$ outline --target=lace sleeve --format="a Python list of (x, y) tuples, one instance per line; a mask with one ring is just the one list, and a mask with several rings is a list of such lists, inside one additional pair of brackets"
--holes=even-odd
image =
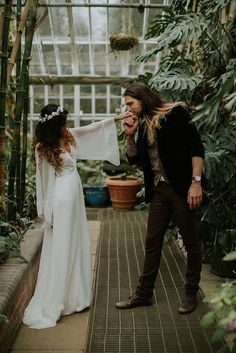
[(82, 127), (70, 129), (70, 131), (74, 137), (76, 145), (77, 155), (78, 159), (101, 160), (106, 160), (118, 166), (120, 162), (119, 157), (119, 153), (117, 137), (116, 126), (114, 118), (110, 118)]
[(50, 227), (53, 222), (53, 216), (52, 212), (53, 206), (53, 199), (55, 183), (55, 170), (53, 166), (44, 158), (40, 158), (37, 149), (37, 145), (35, 150), (36, 164), (36, 196), (37, 210), (38, 216), (44, 220), (43, 228)]

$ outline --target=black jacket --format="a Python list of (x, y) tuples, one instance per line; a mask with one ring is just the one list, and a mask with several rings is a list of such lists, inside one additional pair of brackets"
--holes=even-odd
[[(191, 123), (189, 113), (181, 106), (176, 106), (164, 119), (162, 118), (160, 122), (161, 128), (156, 129), (159, 155), (167, 177), (171, 185), (179, 196), (186, 197), (187, 193), (192, 181), (192, 156), (198, 156), (204, 158), (204, 148), (197, 130), (193, 123)], [(152, 197), (153, 173), (151, 168), (147, 150), (147, 135), (145, 129), (145, 123), (143, 121), (139, 128), (137, 140), (137, 144), (138, 154), (133, 157), (126, 156), (130, 164), (139, 164), (143, 170), (144, 175), (145, 193), (145, 201), (150, 202)]]

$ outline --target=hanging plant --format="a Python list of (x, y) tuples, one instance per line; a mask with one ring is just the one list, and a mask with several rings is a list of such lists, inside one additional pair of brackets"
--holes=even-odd
[[(119, 32), (117, 33), (112, 34), (109, 39), (110, 39), (110, 43), (112, 51), (124, 51), (129, 50), (139, 43), (138, 38), (135, 34), (134, 31), (132, 21), (132, 15), (131, 10), (130, 8), (128, 12), (124, 6), (121, 11), (121, 19), (122, 27), (121, 27)], [(123, 3), (125, 3), (125, 0), (123, 0)]]
[(127, 34), (120, 32), (121, 33), (114, 34), (110, 36), (110, 41), (111, 49), (114, 50), (122, 51), (123, 50), (129, 50), (138, 44), (138, 39), (135, 35)]

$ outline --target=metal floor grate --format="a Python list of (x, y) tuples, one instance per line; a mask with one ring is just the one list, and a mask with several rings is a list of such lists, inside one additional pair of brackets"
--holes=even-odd
[(179, 315), (177, 310), (183, 295), (185, 266), (185, 260), (174, 242), (169, 246), (164, 247), (160, 271), (157, 279), (153, 305), (149, 307), (141, 307), (125, 311), (120, 311), (115, 308), (115, 303), (121, 299), (126, 299), (133, 291), (137, 284), (139, 274), (142, 269), (144, 254), (144, 243), (147, 213), (143, 211), (114, 211), (110, 209), (99, 210), (98, 218), (102, 221), (102, 227), (97, 259), (96, 274), (93, 303), (91, 309), (86, 353), (189, 353), (211, 353), (216, 352), (219, 346), (210, 342), (212, 331), (205, 331), (200, 324), (200, 319), (207, 310), (207, 306), (202, 302), (203, 298), (200, 292), (199, 297), (199, 304), (196, 311), (186, 316)]
[(86, 214), (87, 220), (98, 220), (99, 209), (95, 208), (92, 208), (86, 207)]

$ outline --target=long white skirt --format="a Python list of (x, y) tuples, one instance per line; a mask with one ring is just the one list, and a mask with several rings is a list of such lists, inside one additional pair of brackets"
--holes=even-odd
[(72, 313), (81, 311), (90, 305), (91, 297), (91, 263), (90, 242), (85, 209), (83, 192), (80, 178), (76, 170), (71, 173), (56, 177), (53, 205), (53, 228), (49, 228), (45, 229), (38, 277), (34, 295), (25, 311), (23, 319), (23, 323), (33, 328), (41, 329), (55, 326), (61, 315), (68, 315)]

